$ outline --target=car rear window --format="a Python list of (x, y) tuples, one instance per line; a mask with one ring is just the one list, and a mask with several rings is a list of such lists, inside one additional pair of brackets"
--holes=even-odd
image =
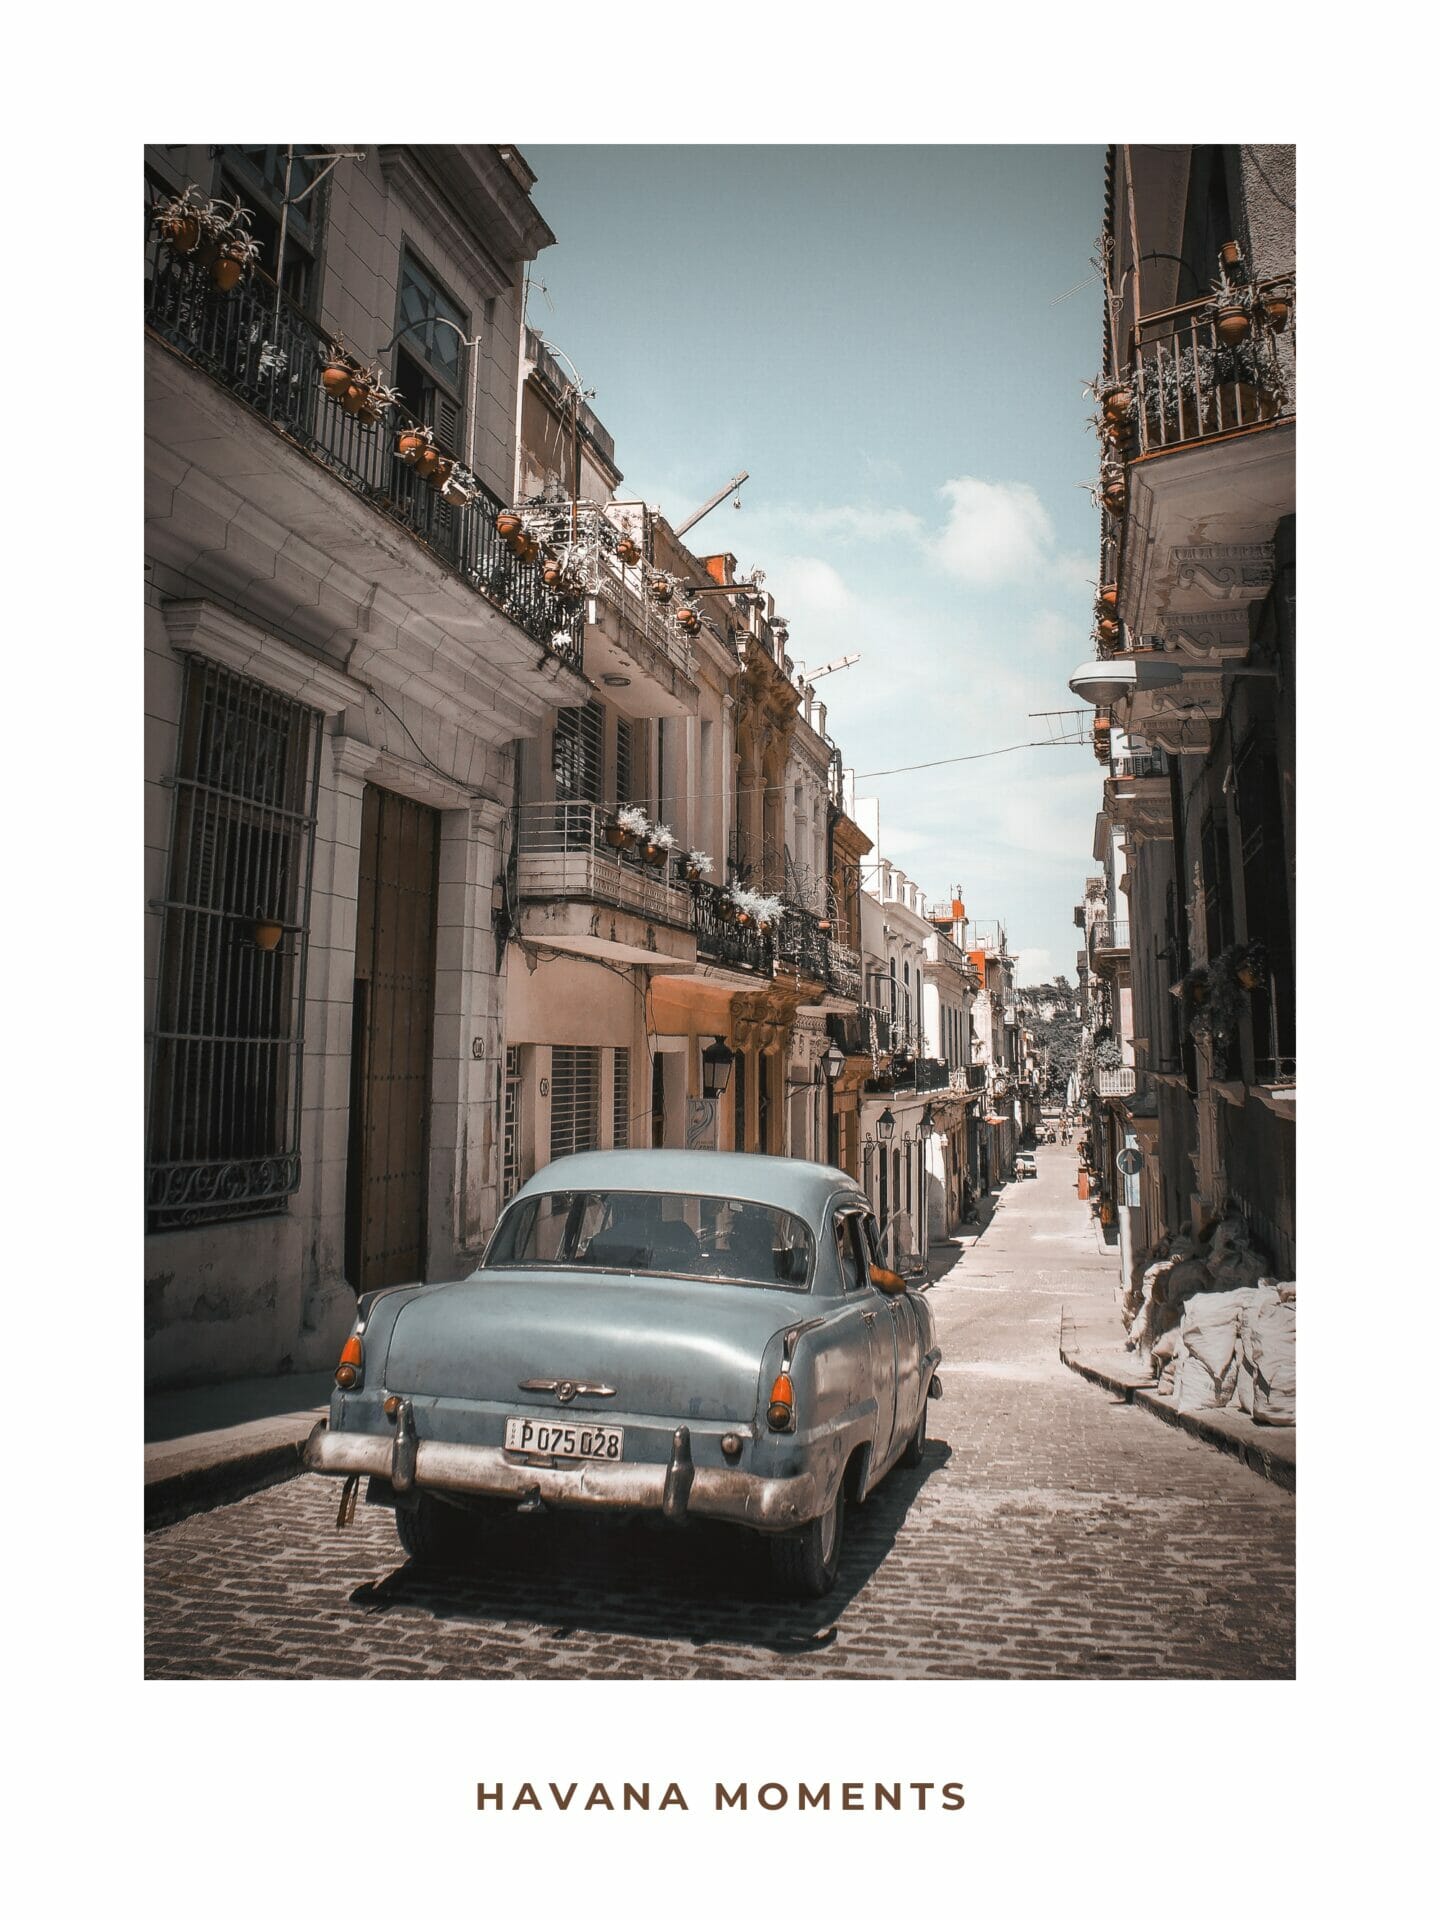
[(699, 1279), (801, 1289), (809, 1284), (813, 1268), (814, 1239), (809, 1227), (795, 1214), (754, 1201), (723, 1197), (623, 1191), (570, 1190), (531, 1196), (518, 1201), (503, 1215), (482, 1263), (483, 1267), (562, 1269), (583, 1272), (654, 1272)]

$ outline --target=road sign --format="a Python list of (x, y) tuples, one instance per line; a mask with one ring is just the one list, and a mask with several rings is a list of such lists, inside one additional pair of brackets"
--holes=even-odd
[(1143, 1156), (1137, 1148), (1127, 1146), (1117, 1151), (1116, 1162), (1118, 1171), (1124, 1176), (1133, 1177), (1141, 1172), (1143, 1164)]

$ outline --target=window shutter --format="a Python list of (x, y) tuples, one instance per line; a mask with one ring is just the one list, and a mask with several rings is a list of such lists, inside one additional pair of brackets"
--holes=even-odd
[(552, 1160), (571, 1154), (595, 1149), (599, 1143), (599, 1049), (590, 1047), (553, 1047), (552, 1052), (550, 1154)]
[(614, 1075), (612, 1117), (612, 1145), (620, 1150), (629, 1146), (630, 1096), (630, 1054), (628, 1049), (615, 1049), (613, 1053)]

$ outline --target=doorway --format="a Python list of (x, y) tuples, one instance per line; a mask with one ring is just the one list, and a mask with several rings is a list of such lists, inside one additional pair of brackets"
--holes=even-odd
[(436, 904), (440, 814), (383, 788), (367, 785), (363, 797), (352, 1032), (350, 1120), (346, 1202), (346, 1275), (357, 1292), (421, 1280), (425, 1277), (429, 1124), (433, 1038)]

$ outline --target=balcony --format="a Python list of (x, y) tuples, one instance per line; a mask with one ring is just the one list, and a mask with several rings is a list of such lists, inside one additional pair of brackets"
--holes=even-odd
[[(210, 377), (291, 445), (298, 448), (387, 520), (405, 529), (455, 576), (542, 647), (579, 672), (582, 664), (584, 609), (547, 589), (536, 566), (521, 562), (500, 539), (493, 520), (501, 502), (486, 490), (468, 507), (451, 506), (396, 453), (397, 431), (414, 422), (395, 407), (369, 425), (328, 397), (320, 378), (332, 341), (257, 270), (230, 293), (219, 292), (195, 259), (177, 255), (153, 236), (146, 251), (145, 319), (155, 337)], [(459, 450), (439, 448), (453, 459)]]
[(605, 837), (606, 811), (586, 802), (549, 802), (521, 807), (518, 821), (516, 883), (520, 912), (520, 930), (527, 939), (575, 954), (664, 969), (690, 964), (694, 953), (694, 912), (690, 888), (671, 877), (669, 862), (653, 867), (637, 855), (609, 845)]
[(554, 551), (564, 552), (587, 600), (586, 669), (592, 680), (605, 679), (613, 704), (630, 718), (679, 718), (698, 711), (698, 688), (692, 643), (676, 617), (693, 611), (682, 588), (663, 604), (647, 588), (647, 577), (638, 563), (624, 564), (616, 551), (628, 527), (592, 500), (529, 501), (521, 508), (527, 532)]
[(1124, 1098), (1134, 1094), (1136, 1086), (1136, 1073), (1133, 1067), (1095, 1069), (1093, 1079), (1093, 1090), (1096, 1096), (1102, 1099), (1111, 1098)]
[[(1117, 609), (1131, 637), (1206, 662), (1244, 658), (1249, 646), (1248, 605), (1268, 593), (1274, 578), (1274, 537), (1278, 521), (1294, 512), (1295, 357), (1293, 324), (1280, 333), (1256, 323), (1237, 347), (1218, 340), (1213, 302), (1199, 301), (1144, 317), (1132, 335), (1128, 376), (1135, 400), (1126, 459)], [(1147, 730), (1143, 701), (1132, 702), (1126, 724)], [(1289, 287), (1274, 281), (1255, 290), (1258, 302)]]
[(770, 932), (753, 924), (739, 925), (724, 888), (709, 882), (697, 881), (689, 888), (698, 959), (703, 963), (768, 979), (773, 976), (775, 943)]
[(1104, 956), (1112, 956), (1130, 952), (1130, 924), (1128, 919), (1101, 918), (1092, 923), (1091, 934), (1092, 950), (1097, 960)]
[(860, 956), (855, 950), (832, 938), (825, 923), (816, 915), (801, 907), (787, 904), (779, 924), (777, 950), (781, 963), (820, 983), (837, 996), (859, 1001), (863, 988)]

